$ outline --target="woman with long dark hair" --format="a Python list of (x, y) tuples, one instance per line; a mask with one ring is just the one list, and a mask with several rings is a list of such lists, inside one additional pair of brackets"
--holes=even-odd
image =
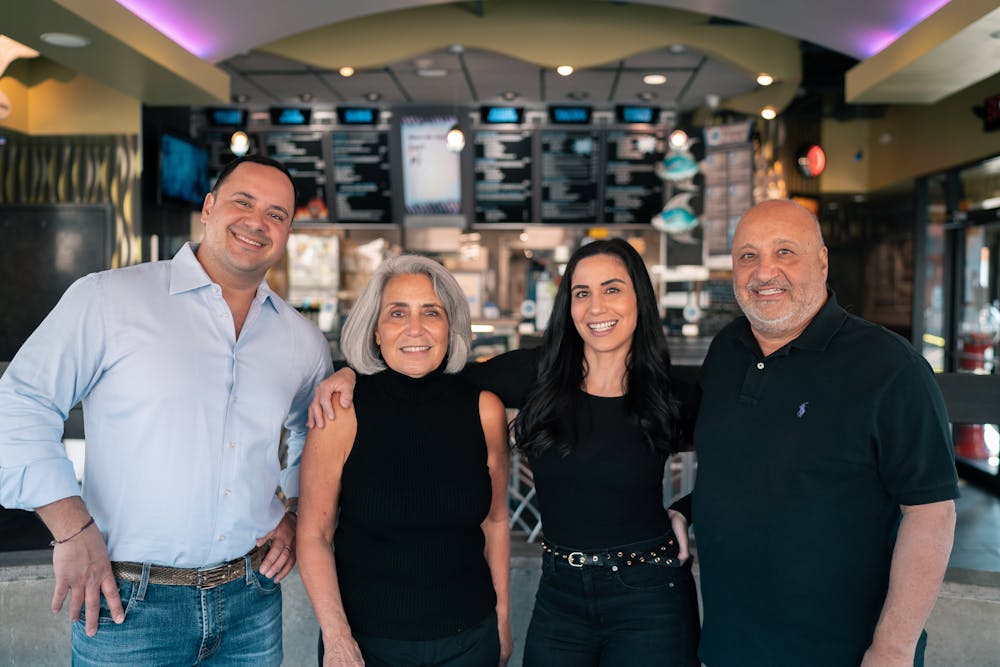
[(537, 379), (513, 423), (516, 446), (528, 455), (543, 521), (543, 571), (525, 646), (524, 666), (660, 664), (664, 665), (697, 665), (698, 604), (686, 552), (682, 554), (663, 500), (662, 480), (667, 457), (680, 449), (679, 409), (671, 394), (670, 359), (649, 277), (640, 255), (624, 240), (614, 239), (584, 245), (569, 259), (538, 358)]

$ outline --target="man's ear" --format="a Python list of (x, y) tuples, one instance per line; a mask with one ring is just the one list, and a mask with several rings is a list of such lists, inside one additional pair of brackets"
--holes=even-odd
[(215, 198), (212, 192), (206, 194), (201, 211), (201, 220), (202, 224), (206, 224), (206, 218), (210, 215), (215, 203)]

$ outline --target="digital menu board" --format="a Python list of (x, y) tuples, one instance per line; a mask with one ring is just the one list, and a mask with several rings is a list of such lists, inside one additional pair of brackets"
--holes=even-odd
[(390, 185), (388, 132), (373, 130), (336, 131), (332, 135), (333, 159), (333, 177), (335, 192), (335, 206), (336, 220), (340, 223), (387, 223), (391, 221), (391, 190)]
[(475, 182), (475, 221), (479, 223), (531, 222), (532, 182), (531, 133), (527, 131), (478, 131), (475, 136), (475, 158), (474, 162)]
[(551, 223), (595, 223), (597, 216), (597, 187), (599, 156), (599, 133), (593, 130), (546, 130), (541, 132), (541, 221)]
[(322, 146), (322, 132), (272, 132), (264, 135), (266, 154), (284, 164), (291, 174), (296, 191), (296, 208), (294, 221), (329, 221), (329, 211), (325, 200), (326, 172)]
[(612, 131), (607, 134), (607, 145), (605, 177), (605, 222), (626, 224), (647, 223), (662, 209), (664, 201), (663, 182), (654, 171), (655, 164), (663, 158), (665, 148), (663, 132), (643, 133), (623, 131)]

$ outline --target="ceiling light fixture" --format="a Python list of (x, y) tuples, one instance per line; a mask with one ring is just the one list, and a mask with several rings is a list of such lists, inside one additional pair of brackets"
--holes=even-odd
[(757, 75), (756, 82), (761, 86), (770, 86), (774, 82), (774, 78), (770, 74), (762, 72)]
[(772, 120), (776, 117), (777, 113), (776, 109), (769, 105), (763, 108), (760, 113), (763, 118), (767, 120)]
[(670, 133), (669, 138), (669, 144), (674, 148), (679, 149), (684, 147), (688, 141), (688, 136), (686, 132), (678, 129)]
[(637, 93), (637, 98), (644, 101), (650, 101), (656, 98), (657, 94), (651, 91), (644, 91)]
[(580, 101), (589, 98), (589, 92), (585, 91), (570, 91), (565, 95), (570, 99), (577, 101)]
[(678, 44), (674, 44), (669, 47), (669, 52), (676, 55), (686, 52), (687, 48), (684, 44)]
[(500, 96), (506, 101), (512, 101), (520, 96), (518, 92), (512, 91), (503, 91)]
[(233, 103), (244, 104), (250, 101), (250, 96), (245, 94), (236, 94), (231, 97)]
[(574, 72), (574, 68), (569, 65), (561, 65), (556, 68), (556, 72), (560, 75), (565, 77), (570, 75)]
[(311, 102), (314, 98), (313, 94), (309, 93), (302, 93), (297, 96), (303, 103), (307, 103)]
[(416, 72), (417, 75), (424, 78), (442, 78), (448, 75), (447, 69), (443, 68), (425, 68), (423, 69), (418, 69)]
[(231, 135), (230, 144), (230, 151), (239, 158), (247, 154), (250, 148), (250, 141), (247, 133), (241, 130), (238, 130)]
[(376, 92), (369, 92), (364, 94), (364, 98), (370, 102), (375, 102), (381, 99), (381, 94)]
[(355, 68), (348, 66), (344, 66), (339, 69), (339, 74), (343, 77), (352, 77), (355, 73)]
[(465, 134), (456, 122), (449, 130), (446, 136), (446, 142), (448, 150), (457, 153), (462, 151), (465, 146)]
[(79, 48), (88, 46), (92, 43), (90, 38), (80, 35), (70, 33), (56, 32), (48, 32), (40, 35), (40, 39), (47, 44), (67, 48)]
[(648, 74), (642, 77), (643, 82), (648, 85), (661, 85), (666, 83), (667, 79), (666, 75), (662, 74)]

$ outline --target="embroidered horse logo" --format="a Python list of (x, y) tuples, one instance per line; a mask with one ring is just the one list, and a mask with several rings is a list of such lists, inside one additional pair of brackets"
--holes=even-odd
[(809, 403), (810, 402), (806, 401), (799, 405), (796, 414), (796, 418), (802, 418), (806, 412), (806, 408)]

